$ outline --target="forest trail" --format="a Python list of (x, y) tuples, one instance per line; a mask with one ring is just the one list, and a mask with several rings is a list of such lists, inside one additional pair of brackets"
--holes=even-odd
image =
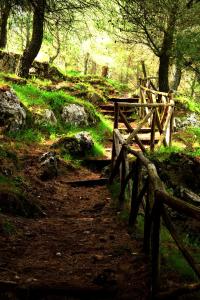
[(75, 180), (96, 179), (100, 177), (99, 173), (92, 172), (85, 168), (75, 169), (63, 162), (60, 163), (58, 177), (49, 181), (43, 182), (38, 179), (38, 161), (39, 149), (30, 149), (30, 155), (21, 156), (25, 169), (26, 177), (31, 181), (31, 188), (29, 193), (37, 199), (45, 214), (43, 218), (34, 219), (16, 218), (9, 217), (17, 230), (15, 235), (2, 236), (0, 242), (0, 265), (1, 275), (0, 282), (11, 282), (19, 288), (23, 287), (24, 292), (31, 288), (30, 299), (53, 299), (52, 293), (73, 296), (73, 299), (111, 299), (111, 297), (115, 299), (147, 299), (149, 292), (148, 288), (150, 278), (148, 261), (142, 253), (142, 240), (136, 236), (132, 237), (128, 234), (126, 224), (120, 219), (107, 186), (79, 187), (73, 187), (66, 182)]

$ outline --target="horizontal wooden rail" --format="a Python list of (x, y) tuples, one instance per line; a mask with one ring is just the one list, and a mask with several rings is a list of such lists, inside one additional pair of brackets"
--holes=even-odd
[(164, 96), (168, 97), (170, 93), (162, 92), (153, 90), (148, 88), (141, 85), (140, 88), (144, 90), (152, 93), (153, 94), (161, 95)]
[[(165, 299), (165, 297), (172, 295), (192, 291), (200, 288), (199, 282), (191, 286), (189, 284), (182, 289), (181, 288), (162, 293), (159, 292), (160, 288), (160, 232), (163, 225), (167, 228), (182, 255), (198, 277), (200, 278), (200, 271), (199, 267), (183, 243), (175, 228), (168, 212), (166, 206), (180, 213), (183, 213), (188, 216), (200, 221), (200, 208), (186, 202), (171, 195), (166, 192), (165, 187), (158, 174), (155, 166), (143, 153), (134, 150), (128, 145), (118, 129), (114, 129), (115, 142), (120, 145), (121, 149), (115, 161), (114, 168), (110, 178), (111, 183), (120, 170), (124, 170), (124, 166), (128, 163), (128, 159), (127, 154), (132, 155), (137, 159), (132, 166), (131, 171), (125, 174), (124, 171), (120, 173), (121, 187), (119, 198), (119, 207), (121, 210), (124, 206), (123, 204), (125, 200), (125, 192), (130, 180), (133, 180), (130, 211), (129, 218), (129, 226), (133, 227), (136, 223), (136, 219), (139, 213), (139, 208), (141, 203), (145, 212), (144, 218), (144, 245), (143, 245), (145, 253), (149, 255), (151, 250), (152, 281), (151, 283), (152, 299)], [(145, 173), (145, 178), (142, 179), (142, 177)], [(144, 173), (144, 167), (146, 170)]]
[(156, 198), (157, 198), (165, 204), (177, 211), (177, 212), (182, 213), (183, 213), (188, 216), (194, 218), (198, 220), (200, 220), (200, 208), (197, 207), (184, 201), (177, 198), (165, 192), (160, 190), (156, 190), (155, 192), (156, 194)]
[(118, 103), (119, 107), (123, 106), (132, 107), (149, 107), (147, 108), (156, 107), (167, 107), (174, 106), (174, 103), (133, 103), (126, 102), (122, 103)]
[(131, 102), (132, 101), (138, 100), (140, 98), (138, 97), (139, 98), (136, 97), (134, 98), (109, 98), (108, 100), (110, 101), (122, 103), (127, 102), (127, 100)]

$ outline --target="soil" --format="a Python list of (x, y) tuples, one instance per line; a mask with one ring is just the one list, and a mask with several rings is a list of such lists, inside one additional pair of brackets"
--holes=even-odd
[(39, 165), (38, 158), (47, 149), (30, 147), (26, 152), (20, 151), (19, 164), (23, 166), (23, 170), (19, 170), (26, 176), (29, 188), (27, 192), (30, 197), (36, 199), (45, 216), (34, 219), (0, 214), (1, 224), (13, 224), (7, 227), (7, 234), (0, 232), (0, 282), (1, 292), (5, 287), (6, 293), (0, 293), (1, 299), (105, 299), (147, 299), (149, 294), (150, 270), (148, 260), (142, 252), (142, 242), (139, 238), (133, 240), (127, 231), (127, 226), (119, 217), (107, 186), (79, 187), (72, 187), (67, 181), (99, 178), (101, 174), (93, 172), (83, 167), (76, 169), (63, 162), (59, 163), (58, 176), (54, 179), (44, 182), (39, 179), (38, 174)]

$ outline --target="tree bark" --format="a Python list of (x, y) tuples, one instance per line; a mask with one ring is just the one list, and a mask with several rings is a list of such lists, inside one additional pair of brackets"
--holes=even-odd
[(44, 23), (44, 17), (46, 4), (46, 0), (36, 0), (38, 1), (34, 1), (33, 8), (33, 25), (31, 41), (24, 51), (19, 63), (17, 70), (17, 74), (21, 77), (28, 77), (29, 73), (29, 70), (31, 66), (41, 47), (43, 39)]
[(178, 88), (181, 80), (182, 73), (182, 69), (180, 65), (180, 64), (177, 63), (176, 66), (174, 77), (174, 79), (172, 87), (173, 90), (177, 91)]
[(168, 92), (169, 90), (169, 81), (168, 77), (169, 71), (170, 59), (169, 54), (168, 56), (166, 52), (164, 53), (162, 53), (159, 58), (159, 90), (163, 92)]
[(0, 26), (0, 48), (3, 49), (6, 47), (7, 41), (7, 27), (8, 19), (10, 14), (11, 8), (11, 4), (9, 3), (5, 3), (5, 5), (2, 5), (0, 9), (1, 10), (0, 17), (1, 15)]
[(169, 22), (167, 28), (164, 32), (164, 34), (162, 46), (161, 51), (159, 57), (159, 90), (164, 92), (168, 92), (169, 90), (169, 73), (170, 61), (171, 53), (173, 45), (174, 34), (176, 21), (177, 5), (177, 3), (175, 3), (172, 8), (169, 17)]

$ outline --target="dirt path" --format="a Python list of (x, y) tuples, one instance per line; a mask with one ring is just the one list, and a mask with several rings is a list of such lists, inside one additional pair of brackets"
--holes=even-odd
[(70, 299), (68, 298), (54, 298), (47, 296), (40, 298), (41, 293), (52, 294), (56, 287), (56, 294), (63, 293), (67, 296), (71, 295), (81, 299), (112, 299), (114, 294), (114, 299), (148, 299), (149, 269), (146, 259), (142, 253), (140, 241), (131, 239), (124, 224), (120, 220), (112, 203), (111, 196), (106, 186), (86, 187), (73, 187), (65, 182), (69, 180), (74, 180), (90, 178), (97, 178), (101, 175), (85, 169), (75, 170), (62, 166), (59, 176), (55, 179), (45, 182), (40, 181), (37, 177), (38, 163), (36, 157), (30, 158), (25, 163), (25, 173), (31, 182), (30, 192), (39, 201), (46, 215), (44, 218), (35, 219), (15, 218), (10, 215), (7, 219), (15, 225), (16, 231), (15, 235), (0, 236), (0, 281), (11, 281), (21, 287), (23, 285), (25, 289), (31, 287), (38, 291), (37, 298), (32, 290), (33, 297), (29, 299)]

